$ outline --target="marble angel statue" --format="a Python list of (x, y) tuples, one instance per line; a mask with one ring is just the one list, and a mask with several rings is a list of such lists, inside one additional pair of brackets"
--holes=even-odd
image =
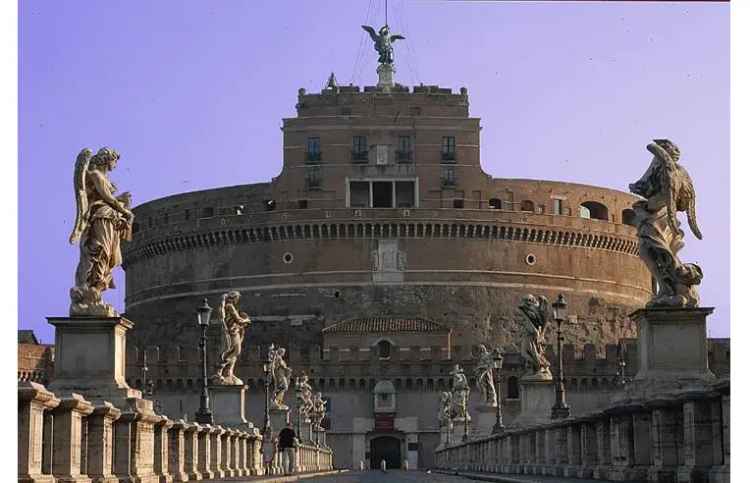
[(438, 415), (438, 421), (441, 426), (448, 426), (453, 417), (453, 406), (452, 395), (450, 391), (445, 391), (441, 393), (439, 410)]
[(697, 239), (702, 239), (702, 234), (697, 224), (695, 211), (696, 197), (692, 181), (684, 167), (679, 164), (680, 150), (675, 144), (666, 139), (657, 139), (647, 145), (647, 150), (654, 155), (647, 170), (639, 180), (629, 185), (630, 192), (644, 197), (633, 204), (639, 239), (639, 255), (657, 282), (657, 292), (646, 306), (696, 307), (700, 304), (697, 288), (704, 276), (698, 264), (681, 262), (676, 253), (684, 247), (684, 233), (677, 218), (677, 212), (686, 212), (689, 227)]
[(235, 290), (224, 294), (220, 303), (218, 313), (223, 325), (224, 343), (225, 350), (221, 354), (216, 375), (213, 378), (213, 382), (224, 385), (242, 385), (243, 381), (234, 374), (235, 365), (241, 353), (246, 329), (250, 327), (251, 321), (246, 313), (239, 311), (238, 306), (241, 294)]
[(493, 407), (497, 406), (497, 393), (495, 388), (494, 371), (495, 366), (494, 353), (492, 353), (482, 344), (480, 344), (478, 358), (475, 370), (476, 384), (486, 405)]
[(307, 375), (303, 373), (301, 377), (297, 379), (295, 388), (297, 395), (297, 400), (300, 413), (305, 418), (309, 418), (314, 408), (313, 397), (313, 392)]
[(468, 415), (468, 400), (470, 389), (469, 383), (463, 370), (457, 363), (450, 374), (452, 377), (452, 392), (451, 397), (453, 404), (453, 410), (452, 412), (453, 418), (465, 419)]
[(317, 392), (314, 397), (312, 403), (312, 419), (315, 431), (322, 431), (322, 422), (325, 416), (327, 401), (323, 399), (321, 392)]
[(521, 327), (523, 331), (521, 354), (531, 367), (531, 372), (525, 375), (525, 379), (552, 380), (552, 375), (550, 369), (550, 363), (545, 355), (545, 329), (550, 316), (550, 311), (548, 299), (541, 295), (528, 294), (523, 297), (519, 308), (522, 314), (521, 321)]
[(115, 196), (117, 188), (110, 180), (108, 175), (116, 166), (120, 156), (114, 149), (103, 147), (94, 156), (89, 148), (84, 148), (78, 155), (75, 163), (73, 184), (76, 201), (76, 218), (74, 227), (68, 240), (71, 244), (79, 242), (80, 250), (80, 258), (75, 274), (75, 285), (70, 291), (71, 304), (69, 311), (70, 316), (89, 316), (112, 317), (119, 316), (113, 307), (102, 300), (102, 291), (115, 287), (112, 275), (113, 269), (122, 263), (120, 242), (131, 240), (134, 215), (130, 209), (131, 201), (130, 193), (126, 192)]
[(288, 406), (284, 403), (284, 399), (289, 386), (289, 381), (292, 373), (292, 369), (288, 367), (284, 359), (286, 351), (284, 348), (278, 347), (272, 344), (269, 349), (269, 360), (271, 360), (271, 377), (273, 389), (272, 398), (272, 408), (288, 410)]

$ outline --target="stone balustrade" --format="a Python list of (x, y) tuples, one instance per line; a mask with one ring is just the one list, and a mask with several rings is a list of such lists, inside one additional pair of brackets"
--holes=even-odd
[[(59, 481), (74, 483), (137, 481), (144, 483), (160, 483), (194, 481), (208, 479), (220, 480), (264, 474), (261, 450), (262, 437), (256, 428), (241, 429), (195, 423), (182, 420), (173, 421), (162, 415), (146, 414), (133, 410), (119, 408), (108, 402), (92, 402), (75, 393), (60, 398), (40, 384), (24, 381), (19, 384), (18, 483), (52, 483)], [(298, 471), (306, 473), (333, 469), (332, 451), (324, 445), (304, 443), (297, 450)]]
[(512, 429), (483, 438), (446, 446), (436, 451), (436, 466), (443, 470), (537, 475), (622, 481), (676, 482), (729, 482), (730, 451), (729, 446), (730, 401), (728, 380), (701, 390), (676, 392), (643, 400), (628, 400), (613, 404), (598, 412), (533, 426)]

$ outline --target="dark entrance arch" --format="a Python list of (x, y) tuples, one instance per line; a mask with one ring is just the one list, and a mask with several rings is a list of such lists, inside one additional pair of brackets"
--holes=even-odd
[(397, 438), (389, 436), (383, 436), (372, 439), (370, 443), (370, 460), (372, 469), (379, 469), (381, 460), (385, 460), (388, 469), (399, 469), (401, 465), (401, 441)]

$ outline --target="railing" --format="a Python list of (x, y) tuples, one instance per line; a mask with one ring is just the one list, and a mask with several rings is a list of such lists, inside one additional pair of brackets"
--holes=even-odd
[(592, 414), (537, 426), (508, 430), (501, 434), (447, 446), (436, 451), (436, 466), (443, 470), (513, 474), (526, 474), (624, 481), (682, 482), (729, 481), (729, 429), (730, 415), (729, 380), (718, 383), (706, 390), (678, 393), (641, 400), (631, 400)]
[[(41, 385), (30, 382), (20, 382), (18, 389), (19, 414), (18, 427), (18, 481), (75, 481), (90, 478), (96, 481), (173, 481), (188, 481), (204, 479), (224, 479), (264, 474), (261, 450), (262, 437), (256, 428), (239, 429), (170, 419), (144, 408), (144, 400), (128, 399), (128, 408), (121, 409), (108, 402), (93, 403), (76, 394), (58, 397)], [(332, 456), (330, 448), (306, 444), (300, 446), (298, 471), (307, 472), (332, 469)]]

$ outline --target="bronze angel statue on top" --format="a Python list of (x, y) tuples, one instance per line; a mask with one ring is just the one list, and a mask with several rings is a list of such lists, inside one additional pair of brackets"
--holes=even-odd
[(392, 43), (397, 40), (404, 39), (406, 38), (397, 34), (391, 35), (388, 25), (384, 25), (377, 34), (372, 26), (361, 25), (363, 29), (368, 32), (374, 43), (374, 49), (378, 52), (379, 56), (378, 60), (380, 64), (392, 64), (394, 60)]
[(639, 254), (658, 284), (657, 292), (648, 303), (647, 307), (661, 306), (684, 307), (696, 307), (699, 303), (697, 288), (703, 277), (702, 269), (696, 264), (681, 262), (677, 255), (678, 251), (684, 247), (684, 233), (676, 216), (678, 212), (686, 212), (689, 227), (697, 239), (703, 239), (697, 224), (695, 210), (695, 191), (690, 177), (685, 169), (679, 164), (680, 150), (676, 145), (667, 139), (656, 139), (646, 147), (654, 156), (647, 170), (639, 180), (629, 186), (630, 191), (646, 199), (636, 201), (633, 205), (639, 238)]
[(102, 291), (115, 287), (112, 276), (112, 270), (123, 262), (120, 245), (121, 240), (131, 241), (134, 216), (130, 209), (131, 195), (127, 192), (114, 196), (117, 189), (107, 176), (116, 166), (120, 156), (114, 149), (103, 147), (95, 155), (87, 148), (83, 149), (76, 158), (73, 183), (76, 200), (76, 217), (75, 224), (69, 239), (70, 243), (80, 242), (80, 257), (75, 276), (75, 285), (70, 291), (71, 304), (69, 310), (70, 316), (89, 316), (112, 317), (119, 316), (113, 307), (102, 300)]
[(219, 306), (219, 317), (223, 323), (224, 345), (225, 349), (221, 355), (216, 374), (213, 378), (214, 384), (227, 385), (242, 385), (243, 381), (234, 374), (234, 369), (241, 352), (246, 329), (251, 325), (251, 320), (245, 312), (239, 311), (238, 306), (241, 294), (237, 291), (231, 291), (222, 295), (222, 300)]

